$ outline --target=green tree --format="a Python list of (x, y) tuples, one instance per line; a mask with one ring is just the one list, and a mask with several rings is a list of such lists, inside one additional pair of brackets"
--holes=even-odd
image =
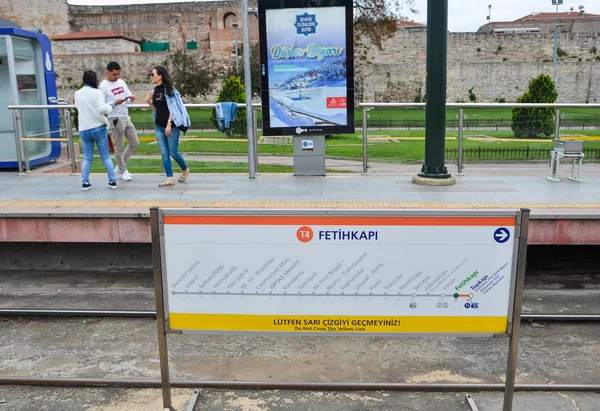
[[(554, 118), (555, 110), (551, 108), (514, 108), (512, 111), (512, 127), (515, 137), (535, 138), (541, 135), (548, 136), (552, 135), (554, 131)], [(517, 103), (552, 103), (556, 102), (558, 95), (555, 85), (548, 74), (543, 74), (532, 80), (529, 85), (529, 90), (517, 99)]]
[(354, 26), (357, 36), (363, 35), (371, 40), (373, 44), (381, 47), (381, 42), (395, 34), (397, 29), (397, 21), (402, 18), (400, 12), (402, 8), (400, 5), (408, 7), (411, 12), (417, 13), (414, 0), (353, 0), (354, 16)]
[(175, 86), (182, 96), (195, 97), (199, 95), (204, 97), (211, 92), (214, 87), (215, 75), (213, 71), (209, 60), (204, 56), (197, 54), (189, 54), (179, 51), (165, 59), (164, 64), (171, 76)]
[[(256, 42), (250, 46), (250, 60), (251, 82), (252, 96), (260, 96), (261, 90), (260, 61), (260, 44)], [(239, 56), (239, 77), (243, 85), (245, 79), (243, 57), (243, 49)], [(233, 61), (231, 65), (228, 67), (227, 78), (238, 75), (235, 71), (235, 61)]]
[[(240, 78), (234, 75), (226, 79), (220, 91), (216, 102), (228, 102), (245, 103), (246, 96), (244, 91), (244, 87)], [(232, 127), (226, 133), (228, 138), (232, 138), (235, 134), (245, 136), (246, 134), (246, 109), (238, 109), (237, 115)], [(214, 125), (218, 127), (216, 116), (216, 111), (214, 108), (212, 114), (212, 120)]]

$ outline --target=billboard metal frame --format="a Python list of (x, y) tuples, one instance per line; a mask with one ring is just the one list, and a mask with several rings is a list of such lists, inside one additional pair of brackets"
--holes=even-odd
[[(354, 76), (354, 45), (353, 22), (353, 3), (349, 0), (330, 0), (323, 2), (312, 0), (259, 0), (258, 6), (260, 49), (260, 61), (261, 65), (260, 74), (263, 121), (263, 135), (268, 136), (291, 135), (318, 135), (348, 133), (355, 133)], [(266, 10), (301, 8), (330, 8), (332, 7), (345, 7), (346, 40), (345, 44), (346, 64), (346, 98), (347, 102), (346, 113), (346, 125), (326, 125), (275, 127), (271, 127), (270, 114), (269, 69), (267, 43), (268, 35), (266, 21)]]
[[(167, 337), (169, 333), (180, 334), (189, 332), (170, 328), (167, 290), (164, 225), (164, 216), (254, 216), (258, 215), (269, 216), (339, 216), (355, 217), (376, 216), (464, 216), (479, 217), (512, 216), (516, 217), (510, 287), (507, 332), (492, 335), (496, 337), (509, 337), (503, 411), (511, 411), (514, 396), (515, 378), (517, 364), (524, 282), (530, 209), (515, 211), (439, 210), (416, 211), (398, 210), (342, 210), (338, 209), (300, 210), (230, 209), (162, 209), (154, 207), (150, 209), (153, 261), (157, 314), (157, 322), (163, 403), (164, 408), (172, 409), (171, 401)], [(462, 334), (443, 333), (443, 335), (466, 335)], [(294, 384), (289, 384), (291, 389), (296, 388)], [(408, 336), (403, 333), (397, 336)], [(470, 402), (474, 402), (471, 396)]]

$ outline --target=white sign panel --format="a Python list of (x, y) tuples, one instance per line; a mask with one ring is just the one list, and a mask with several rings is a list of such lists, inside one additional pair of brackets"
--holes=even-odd
[(163, 274), (166, 309), (170, 329), (205, 331), (235, 331), (329, 333), (507, 333), (513, 286), (516, 222), (516, 215), (430, 215), (368, 214), (360, 216), (322, 214), (296, 215), (267, 215), (264, 210), (245, 215), (202, 215), (202, 211), (191, 211), (185, 216), (180, 210), (172, 215), (164, 209)]

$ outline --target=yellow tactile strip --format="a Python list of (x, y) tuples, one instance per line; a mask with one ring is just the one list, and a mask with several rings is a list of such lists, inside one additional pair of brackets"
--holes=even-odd
[(148, 208), (155, 206), (166, 208), (298, 208), (358, 208), (377, 209), (381, 208), (402, 209), (428, 209), (432, 208), (445, 209), (486, 209), (547, 208), (600, 209), (600, 202), (347, 202), (339, 201), (317, 202), (293, 202), (229, 201), (178, 202), (172, 201), (74, 201), (50, 200), (48, 201), (0, 201), (0, 207), (88, 207), (135, 208)]

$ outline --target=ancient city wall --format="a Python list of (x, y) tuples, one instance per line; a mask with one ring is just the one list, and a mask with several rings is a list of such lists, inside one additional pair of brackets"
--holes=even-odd
[(67, 0), (29, 0), (25, 1), (13, 0), (0, 0), (0, 17), (14, 22), (24, 29), (29, 30), (36, 28), (42, 29), (42, 32), (50, 36), (69, 33), (68, 13), (69, 9), (67, 4)]
[[(69, 6), (70, 20), (73, 31), (82, 31), (95, 30), (116, 32), (137, 39), (144, 39), (150, 41), (169, 41), (168, 31), (170, 27), (177, 23), (185, 26), (188, 41), (200, 41), (204, 39), (201, 33), (210, 30), (227, 29), (231, 28), (231, 23), (235, 21), (242, 27), (242, 18), (240, 12), (240, 3), (235, 1), (185, 3), (174, 3), (110, 6), (110, 13), (106, 12), (108, 8), (100, 6)], [(249, 15), (249, 22), (251, 26), (258, 23), (255, 15)], [(176, 22), (168, 20), (173, 15), (180, 16), (180, 20)]]
[[(452, 33), (448, 39), (448, 102), (469, 101), (469, 89), (479, 102), (492, 102), (504, 98), (507, 102), (514, 101), (527, 90), (529, 81), (543, 72), (553, 76), (553, 36), (549, 34), (519, 34), (497, 35), (481, 33)], [(426, 33), (399, 32), (395, 38), (385, 41), (381, 50), (374, 47), (357, 47), (356, 58), (356, 80), (357, 94), (367, 101), (412, 101), (418, 96), (423, 97), (425, 92), (426, 42)], [(560, 36), (560, 49), (567, 53), (558, 62), (557, 79), (560, 102), (600, 102), (600, 34), (565, 33)]]
[[(220, 67), (233, 61), (234, 30), (231, 24), (235, 20), (241, 25), (239, 3), (235, 1), (220, 1), (112, 6), (68, 6), (65, 0), (0, 0), (0, 16), (14, 21), (26, 28), (40, 27), (49, 35), (85, 30), (113, 31), (136, 39), (170, 42), (172, 51), (185, 48), (186, 41), (197, 41), (198, 53), (209, 54)], [(479, 102), (502, 100), (513, 101), (525, 91), (530, 80), (542, 73), (553, 74), (553, 33), (513, 34), (496, 35), (480, 32), (476, 33), (451, 33), (448, 39), (448, 101), (469, 101), (469, 94), (476, 96)], [(382, 49), (357, 45), (355, 56), (357, 98), (366, 101), (412, 101), (425, 95), (426, 32), (400, 30), (395, 37), (384, 41)], [(600, 102), (600, 25), (598, 21), (577, 20), (572, 33), (561, 33), (560, 40), (561, 57), (558, 63), (558, 77), (559, 101), (580, 102)], [(164, 61), (168, 53), (122, 53), (125, 49), (111, 45), (108, 40), (95, 40), (78, 50), (68, 49), (64, 42), (57, 43), (54, 49), (59, 86), (65, 91), (77, 84), (82, 71), (89, 68), (103, 71), (106, 61), (119, 60), (124, 68), (124, 75), (131, 81), (145, 83), (148, 71), (153, 65)], [(257, 26), (255, 16), (250, 16), (250, 35), (255, 39)], [(238, 38), (241, 43), (241, 30), (238, 29)], [(101, 55), (102, 50), (112, 51)]]
[[(103, 78), (107, 62), (113, 60), (118, 61), (122, 68), (122, 77), (127, 83), (132, 92), (138, 97), (142, 97), (153, 87), (150, 82), (149, 75), (154, 66), (162, 63), (170, 53), (168, 52), (158, 52), (154, 53), (123, 53), (101, 54), (81, 54), (69, 56), (55, 56), (54, 60), (55, 70), (58, 75), (57, 81), (58, 89), (58, 97), (69, 99), (73, 96), (75, 86), (82, 82), (81, 76), (85, 70), (94, 70)], [(143, 100), (138, 102), (143, 103)]]
[(53, 55), (58, 57), (59, 56), (96, 53), (103, 54), (108, 50), (115, 53), (130, 53), (139, 52), (141, 47), (138, 43), (121, 38), (108, 38), (101, 41), (92, 39), (86, 40), (53, 41), (52, 45)]

